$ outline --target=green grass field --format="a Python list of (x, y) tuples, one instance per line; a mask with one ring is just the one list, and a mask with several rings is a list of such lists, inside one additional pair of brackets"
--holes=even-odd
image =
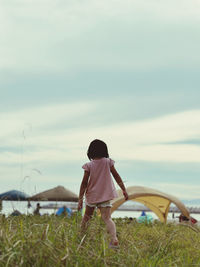
[(11, 216), (6, 218), (0, 214), (0, 266), (98, 266), (181, 266), (200, 266), (200, 233), (198, 228), (193, 228), (181, 225), (169, 224), (166, 225), (156, 221), (152, 224), (139, 224), (134, 220), (130, 221), (128, 218), (122, 219), (121, 218), (115, 219), (120, 245), (119, 249), (108, 249), (109, 239), (104, 224), (99, 217), (93, 218), (86, 234), (81, 236), (80, 231), (80, 226), (81, 216), (75, 215), (71, 218), (51, 216)]

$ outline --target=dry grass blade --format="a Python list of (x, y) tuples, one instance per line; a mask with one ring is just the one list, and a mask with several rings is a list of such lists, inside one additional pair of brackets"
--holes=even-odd
[(200, 230), (198, 228), (194, 227), (193, 226), (186, 223), (181, 223), (180, 226), (185, 226), (198, 233), (200, 232)]
[(5, 266), (6, 267), (8, 267), (11, 259), (16, 253), (17, 252), (13, 252), (9, 257)]
[(81, 241), (78, 247), (77, 248), (77, 252), (79, 250), (83, 243), (86, 236), (86, 233), (81, 240)]
[(62, 256), (61, 261), (65, 261), (68, 257), (69, 255), (69, 251), (67, 247), (67, 253), (63, 258)]
[(19, 240), (13, 245), (13, 248), (15, 248), (18, 244), (22, 242), (23, 241)]

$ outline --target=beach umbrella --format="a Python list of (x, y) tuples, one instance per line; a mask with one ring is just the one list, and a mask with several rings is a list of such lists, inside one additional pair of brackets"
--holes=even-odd
[(11, 190), (6, 192), (5, 192), (1, 194), (0, 195), (0, 200), (6, 200), (15, 201), (19, 201), (17, 200), (21, 201), (28, 200), (26, 199), (30, 196), (25, 193), (17, 190)]
[(14, 216), (18, 216), (23, 215), (17, 210), (15, 210), (9, 215)]
[[(182, 214), (188, 218), (190, 218), (190, 214), (188, 210), (182, 202), (177, 198), (173, 196), (154, 189), (146, 187), (138, 186), (130, 186), (132, 187), (127, 187), (127, 192), (129, 196), (129, 200), (135, 201), (141, 203), (147, 207), (153, 212), (157, 215), (161, 222), (165, 222), (167, 221), (167, 217), (171, 203), (175, 204)], [(111, 213), (115, 211), (118, 207), (122, 205), (125, 201), (123, 194), (121, 190), (118, 190), (118, 198), (116, 198), (111, 202), (112, 204)]]
[(32, 197), (29, 198), (29, 200), (34, 201), (64, 201), (77, 202), (78, 200), (78, 196), (74, 193), (62, 186), (57, 186), (57, 187), (47, 190), (32, 196)]

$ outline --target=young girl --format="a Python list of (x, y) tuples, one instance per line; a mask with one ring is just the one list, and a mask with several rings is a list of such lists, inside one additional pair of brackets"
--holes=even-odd
[(111, 239), (110, 247), (118, 247), (118, 240), (116, 234), (116, 229), (115, 224), (111, 218), (111, 200), (117, 197), (117, 193), (114, 184), (112, 180), (111, 173), (123, 192), (126, 201), (128, 199), (128, 195), (126, 191), (125, 187), (120, 176), (116, 170), (114, 166), (114, 161), (111, 159), (109, 157), (107, 146), (103, 141), (96, 139), (90, 143), (87, 154), (90, 162), (83, 165), (82, 167), (84, 170), (84, 174), (80, 189), (79, 198), (78, 210), (82, 209), (83, 203), (83, 198), (85, 193), (86, 199), (86, 209), (85, 214), (83, 218), (81, 226), (82, 230), (86, 230), (88, 222), (92, 216), (96, 207), (100, 208), (101, 216), (106, 225), (108, 232), (110, 233)]

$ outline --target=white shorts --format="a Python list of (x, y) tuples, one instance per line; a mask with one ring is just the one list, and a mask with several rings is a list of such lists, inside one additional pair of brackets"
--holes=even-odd
[(112, 207), (111, 201), (109, 199), (109, 201), (97, 203), (91, 203), (93, 204), (87, 203), (85, 204), (90, 207), (97, 207), (98, 208), (103, 207), (101, 208), (106, 207)]

